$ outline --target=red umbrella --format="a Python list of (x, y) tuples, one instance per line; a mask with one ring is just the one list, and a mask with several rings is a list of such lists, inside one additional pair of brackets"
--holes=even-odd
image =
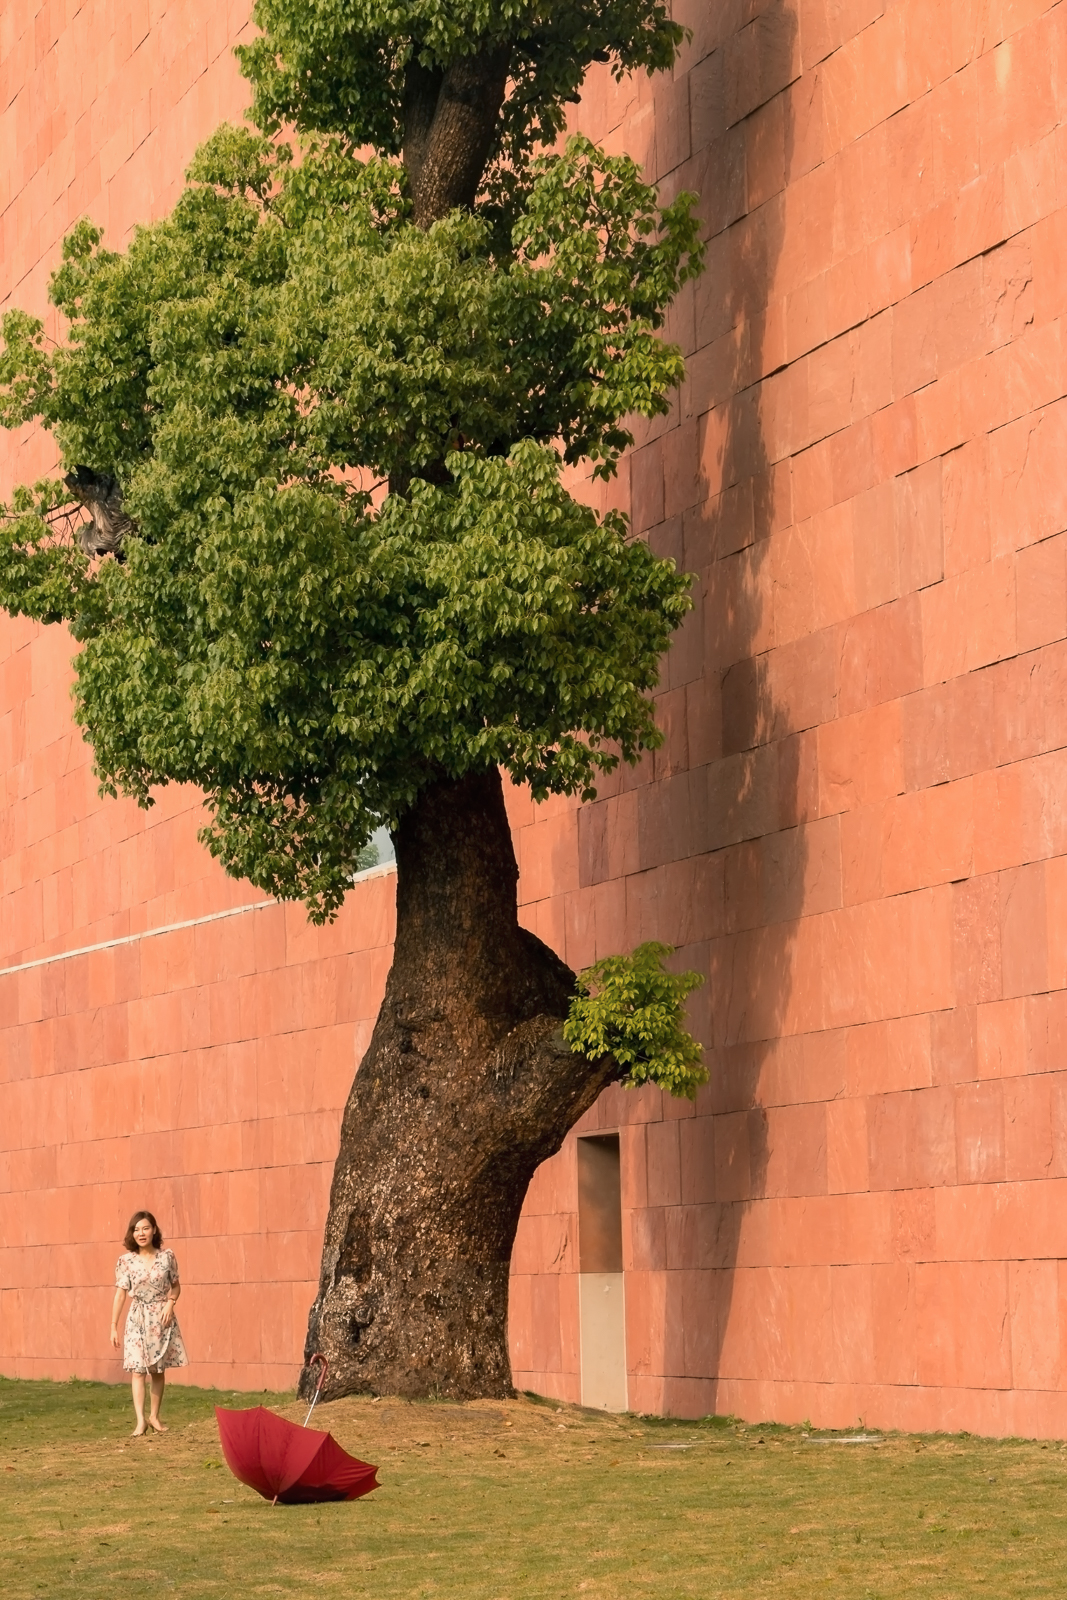
[(326, 1359), (318, 1357), (324, 1367), (304, 1426), (298, 1426), (259, 1406), (243, 1410), (215, 1408), (223, 1453), (234, 1476), (269, 1500), (288, 1504), (355, 1499), (377, 1488), (376, 1467), (348, 1455), (329, 1434), (306, 1428), (326, 1375)]

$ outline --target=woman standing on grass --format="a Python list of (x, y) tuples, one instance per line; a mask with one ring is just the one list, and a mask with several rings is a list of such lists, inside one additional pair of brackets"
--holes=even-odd
[[(181, 1291), (178, 1266), (173, 1251), (162, 1249), (162, 1236), (154, 1215), (142, 1209), (132, 1217), (124, 1239), (126, 1250), (117, 1262), (110, 1338), (116, 1350), (119, 1344), (118, 1321), (127, 1295), (131, 1296), (123, 1343), (123, 1369), (132, 1372), (131, 1388), (137, 1424), (132, 1437), (143, 1436), (149, 1426), (158, 1433), (168, 1431), (158, 1418), (165, 1385), (165, 1368), (189, 1364), (174, 1308)], [(146, 1373), (150, 1377), (151, 1397), (149, 1417), (144, 1414)]]

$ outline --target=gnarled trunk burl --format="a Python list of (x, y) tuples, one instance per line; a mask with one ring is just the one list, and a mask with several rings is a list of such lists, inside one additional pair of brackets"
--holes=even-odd
[[(397, 926), (393, 963), (376, 1027), (347, 1102), (330, 1202), (318, 1296), (310, 1314), (305, 1361), (317, 1350), (330, 1360), (327, 1395), (367, 1392), (462, 1398), (506, 1395), (512, 1391), (506, 1331), (510, 1257), (521, 1206), (534, 1169), (552, 1153), (616, 1071), (609, 1058), (594, 1064), (569, 1050), (560, 1032), (574, 988), (574, 974), (543, 943), (517, 923), (517, 865), (497, 771), (427, 787), (397, 831)], [(305, 1365), (301, 1385), (305, 1393), (317, 1378)]]

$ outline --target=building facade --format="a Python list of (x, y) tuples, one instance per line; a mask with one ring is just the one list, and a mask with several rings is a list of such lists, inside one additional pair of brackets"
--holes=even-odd
[[(513, 1257), (511, 1336), (516, 1384), (553, 1396), (648, 1411), (1037, 1435), (1067, 1435), (1067, 279), (1067, 10), (1034, 0), (678, 0), (693, 35), (670, 79), (592, 77), (573, 125), (640, 160), (667, 193), (698, 191), (709, 265), (670, 317), (690, 370), (669, 416), (641, 430), (610, 495), (652, 543), (696, 574), (696, 606), (664, 663), (658, 709), (665, 745), (585, 807), (510, 795), (524, 918), (575, 967), (652, 937), (669, 942), (709, 979), (692, 1004), (712, 1076), (695, 1105), (611, 1089), (532, 1184)], [(119, 1378), (106, 1336), (112, 1263), (130, 1209), (157, 1210), (189, 1285), (182, 1316), (196, 1381), (250, 1389), (293, 1382), (312, 1296), (340, 1111), (372, 1025), (389, 963), (393, 880), (387, 868), (357, 882), (337, 923), (323, 930), (220, 873), (197, 842), (198, 796), (169, 789), (150, 812), (98, 798), (89, 755), (70, 720), (71, 641), (63, 631), (2, 619), (0, 660), (0, 1372)], [(249, 0), (6, 0), (0, 22), (0, 303), (42, 313), (64, 231), (88, 213), (113, 247), (172, 206), (196, 143), (246, 104), (231, 45), (248, 32)], [(0, 494), (53, 466), (51, 441), (32, 431), (0, 438)]]

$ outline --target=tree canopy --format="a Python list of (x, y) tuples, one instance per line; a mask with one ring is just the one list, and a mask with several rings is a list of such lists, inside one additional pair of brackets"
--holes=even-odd
[[(199, 149), (174, 212), (114, 253), (87, 220), (73, 228), (49, 288), (67, 337), (53, 348), (40, 320), (12, 310), (0, 321), (0, 422), (11, 428), (36, 418), (55, 434), (63, 462), (113, 476), (132, 521), (119, 559), (94, 559), (67, 533), (70, 491), (61, 476), (18, 489), (0, 524), (0, 605), (48, 621), (68, 621), (77, 640), (75, 704), (104, 789), (150, 804), (152, 787), (174, 780), (199, 785), (211, 816), (203, 838), (228, 871), (282, 897), (302, 897), (316, 921), (336, 912), (376, 826), (394, 825), (428, 782), (498, 765), (540, 798), (551, 792), (594, 795), (597, 775), (659, 743), (649, 696), (671, 634), (689, 605), (688, 578), (633, 537), (621, 513), (598, 516), (564, 487), (562, 468), (587, 461), (607, 478), (631, 439), (627, 416), (665, 413), (683, 358), (659, 333), (667, 306), (703, 259), (690, 194), (663, 208), (629, 157), (609, 157), (582, 136), (547, 152), (593, 60), (617, 71), (669, 65), (683, 33), (656, 0), (577, 0), (566, 8), (527, 0), (406, 1), (258, 0), (259, 40), (240, 51), (259, 129), (224, 126)], [(453, 112), (486, 120), (475, 184), (446, 170)]]
[[(263, 35), (237, 52), (254, 90), (252, 121), (271, 134), (286, 124), (304, 132), (340, 134), (347, 143), (403, 158), (416, 213), (433, 208), (432, 197), (455, 180), (460, 190), (448, 198), (468, 205), (478, 199), (483, 213), (513, 215), (529, 186), (531, 153), (553, 144), (565, 125), (566, 106), (578, 100), (583, 80), (593, 62), (608, 62), (617, 77), (641, 67), (654, 71), (669, 68), (686, 33), (659, 0), (458, 0), (355, 0), (257, 0), (254, 15)], [(466, 153), (455, 136), (460, 123), (468, 136)]]
[(69, 235), (50, 295), (69, 323), (68, 343), (49, 351), (39, 322), (13, 311), (3, 319), (3, 420), (9, 427), (36, 416), (55, 431), (66, 463), (86, 462), (117, 475), (140, 535), (126, 541), (124, 562), (90, 563), (78, 546), (57, 541), (48, 513), (71, 497), (60, 479), (19, 492), (3, 529), (0, 602), (46, 620), (69, 619), (78, 640), (76, 707), (105, 786), (149, 801), (151, 786), (174, 779), (200, 785), (214, 814), (208, 842), (230, 871), (327, 915), (340, 903), (371, 830), (396, 819), (431, 775), (497, 763), (535, 792), (593, 792), (595, 774), (657, 741), (649, 700), (659, 657), (688, 604), (688, 580), (631, 538), (620, 514), (598, 518), (561, 486), (560, 459), (592, 459), (608, 473), (628, 440), (625, 413), (661, 411), (682, 360), (653, 330), (698, 250), (686, 197), (662, 214), (628, 158), (606, 159), (583, 139), (537, 164), (527, 205), (502, 258), (480, 217), (457, 210), (425, 231), (412, 224), (395, 164), (354, 158), (336, 136), (310, 139), (299, 164), (265, 137), (225, 127), (199, 153), (175, 213), (112, 254), (86, 222)]

